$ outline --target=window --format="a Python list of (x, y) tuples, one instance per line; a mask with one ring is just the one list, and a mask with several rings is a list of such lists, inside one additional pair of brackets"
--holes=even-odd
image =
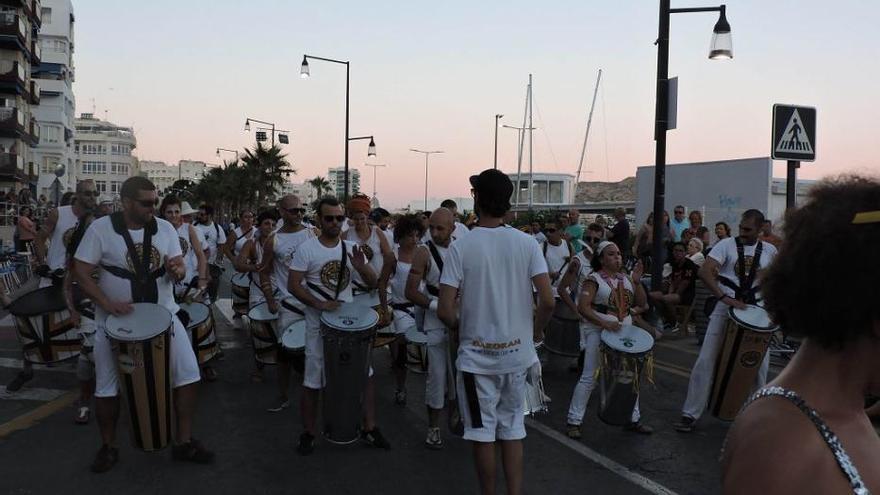
[(110, 192), (113, 194), (119, 194), (121, 190), (121, 185), (122, 183), (118, 181), (111, 181), (110, 184)]
[(95, 181), (97, 191), (102, 194), (107, 192), (107, 182), (105, 181)]
[(51, 24), (52, 20), (52, 9), (48, 7), (42, 7), (41, 10), (41, 19), (43, 24)]
[(57, 163), (43, 163), (40, 167), (40, 174), (53, 174), (54, 176), (55, 168), (57, 167)]
[(82, 143), (81, 148), (83, 154), (87, 155), (91, 155), (106, 154), (106, 146), (102, 144), (94, 143)]
[(131, 145), (125, 144), (111, 144), (111, 152), (113, 155), (130, 156), (132, 148)]
[(563, 201), (563, 182), (559, 181), (550, 181), (549, 184), (549, 203), (554, 204), (561, 204)]
[(82, 161), (82, 174), (106, 174), (107, 170), (106, 163), (104, 162), (92, 161)]
[(541, 181), (533, 180), (533, 203), (546, 203), (548, 194), (547, 181)]
[(117, 162), (111, 162), (111, 174), (124, 175), (129, 175), (129, 164), (125, 163)]
[(60, 143), (60, 128), (56, 126), (46, 125), (41, 125), (41, 141), (49, 143)]

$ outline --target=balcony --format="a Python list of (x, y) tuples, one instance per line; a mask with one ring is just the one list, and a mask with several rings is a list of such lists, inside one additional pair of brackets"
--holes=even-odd
[(28, 133), (22, 138), (32, 146), (37, 146), (40, 141), (40, 127), (35, 119), (31, 118), (28, 124)]
[(24, 116), (18, 109), (9, 107), (0, 107), (0, 137), (6, 137), (19, 138), (26, 132)]
[(41, 91), (41, 87), (35, 80), (31, 80), (29, 90), (30, 94), (30, 98), (29, 100), (31, 104), (36, 105), (40, 104)]
[(32, 18), (36, 28), (40, 28), (42, 23), (41, 1), (37, 0), (25, 0), (25, 4), (30, 3), (32, 12)]
[(18, 15), (9, 12), (5, 13), (0, 13), (0, 48), (19, 50), (24, 50), (27, 45), (27, 23)]
[(16, 94), (21, 95), (25, 93), (27, 88), (25, 77), (25, 70), (23, 66), (17, 62), (9, 61), (0, 61), (0, 94)]
[(22, 156), (12, 153), (0, 153), (0, 180), (9, 181), (25, 181), (26, 177), (24, 173), (24, 165)]
[(31, 52), (30, 50), (31, 58), (31, 63), (35, 66), (39, 66), (41, 62), (41, 45), (38, 39), (34, 37), (31, 42)]

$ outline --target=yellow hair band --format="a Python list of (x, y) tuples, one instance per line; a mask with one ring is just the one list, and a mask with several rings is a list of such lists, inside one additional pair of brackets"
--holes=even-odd
[(852, 221), (852, 224), (861, 224), (880, 223), (880, 210), (876, 210), (874, 211), (860, 212), (855, 215)]

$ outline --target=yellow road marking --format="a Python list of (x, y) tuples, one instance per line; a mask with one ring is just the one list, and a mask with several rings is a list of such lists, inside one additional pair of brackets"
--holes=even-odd
[(29, 428), (41, 420), (57, 412), (73, 403), (77, 398), (78, 392), (73, 390), (52, 401), (44, 404), (1, 425), (0, 426), (0, 439), (4, 438), (13, 432)]

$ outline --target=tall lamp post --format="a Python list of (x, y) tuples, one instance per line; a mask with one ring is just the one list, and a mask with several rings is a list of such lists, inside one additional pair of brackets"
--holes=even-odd
[(216, 149), (216, 156), (219, 157), (221, 156), (221, 152), (231, 153), (235, 155), (235, 159), (237, 162), (238, 156), (238, 152), (234, 150), (219, 147), (217, 148)]
[(493, 168), (496, 169), (498, 168), (497, 164), (498, 158), (498, 137), (499, 119), (503, 118), (503, 114), (495, 114), (495, 123), (494, 130), (495, 134), (494, 147), (494, 162)]
[(275, 136), (276, 132), (286, 136), (282, 139), (279, 135), (279, 139), (283, 142), (287, 140), (286, 135), (282, 134), (290, 131), (284, 131), (282, 130), (276, 131), (276, 127), (274, 123), (264, 121), (251, 118), (247, 118), (244, 127), (244, 131), (250, 131), (250, 123), (252, 122), (266, 125), (271, 127), (269, 129), (265, 129), (271, 131), (272, 134), (271, 141), (273, 148), (275, 144)]
[[(354, 137), (348, 138), (348, 141), (364, 140), (369, 139), (368, 150), (367, 157), (376, 157), (376, 145), (374, 141), (374, 137), (371, 135), (367, 136)], [(346, 163), (345, 173), (345, 177), (344, 181), (345, 185), (344, 198), (344, 203), (348, 204), (347, 203), (349, 196), (349, 173), (347, 164)]]
[(439, 154), (445, 152), (441, 150), (433, 151), (424, 151), (416, 149), (410, 149), (410, 151), (423, 154), (425, 155), (425, 186), (424, 207), (424, 211), (427, 211), (428, 207), (427, 205), (428, 191), (428, 162), (430, 154)]
[(671, 0), (660, 0), (658, 40), (656, 42), (658, 49), (655, 114), (655, 140), (656, 144), (655, 165), (655, 183), (653, 213), (652, 277), (651, 282), (652, 290), (662, 290), (663, 230), (663, 213), (665, 206), (666, 134), (668, 128), (668, 75), (670, 14), (677, 13), (719, 12), (719, 18), (714, 27), (710, 49), (709, 58), (715, 60), (733, 58), (731, 33), (730, 26), (726, 18), (726, 6), (672, 9), (670, 5)]
[(377, 176), (376, 172), (378, 167), (386, 167), (386, 164), (374, 164), (364, 163), (363, 165), (367, 167), (373, 167), (373, 198), (376, 198), (377, 194)]

